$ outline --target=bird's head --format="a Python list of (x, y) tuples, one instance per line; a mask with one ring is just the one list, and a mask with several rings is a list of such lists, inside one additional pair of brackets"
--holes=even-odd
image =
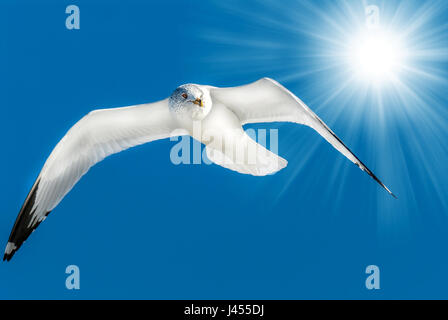
[(169, 99), (169, 106), (172, 111), (179, 115), (188, 116), (195, 120), (200, 120), (204, 119), (206, 115), (210, 112), (212, 105), (212, 101), (208, 90), (201, 89), (198, 85), (190, 84), (182, 85), (175, 89)]

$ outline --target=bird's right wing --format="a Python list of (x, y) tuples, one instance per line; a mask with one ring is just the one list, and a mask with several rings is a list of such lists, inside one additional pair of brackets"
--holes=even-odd
[(110, 155), (134, 146), (159, 139), (167, 138), (176, 127), (169, 112), (168, 99), (154, 103), (121, 108), (97, 110), (89, 113), (74, 125), (60, 141), (56, 146), (45, 163), (40, 173), (20, 211), (13, 228), (5, 251), (4, 260), (9, 260), (31, 233), (59, 203), (85, 173), (95, 164)]
[(316, 131), (336, 149), (361, 169), (367, 173), (379, 184), (393, 196), (395, 196), (373, 173), (362, 161), (353, 154), (350, 150), (322, 120), (304, 103), (290, 91), (274, 80), (268, 78), (264, 78), (249, 84), (236, 87), (223, 88), (209, 87), (212, 100), (217, 101), (225, 105), (234, 112), (240, 120), (242, 125), (249, 123), (276, 122), (292, 122), (309, 126)]

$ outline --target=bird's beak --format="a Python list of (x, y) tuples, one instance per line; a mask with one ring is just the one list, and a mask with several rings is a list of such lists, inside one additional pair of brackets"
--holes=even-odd
[(204, 106), (203, 101), (202, 99), (198, 98), (195, 100), (191, 102), (193, 103), (201, 107), (202, 107)]

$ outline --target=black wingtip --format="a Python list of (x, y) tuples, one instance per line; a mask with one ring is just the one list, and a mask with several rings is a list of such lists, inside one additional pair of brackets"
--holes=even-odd
[(39, 185), (39, 177), (33, 186), (24, 203), (17, 217), (11, 232), (4, 254), (3, 261), (10, 261), (14, 255), (29, 236), (39, 225), (41, 221), (31, 224), (33, 217), (33, 208), (35, 203), (37, 190)]
[(3, 257), (3, 261), (9, 262), (14, 254), (14, 252), (13, 252), (9, 254), (5, 253)]
[[(315, 120), (316, 120), (326, 129), (328, 133), (329, 133), (343, 146), (351, 153), (356, 160), (356, 161), (350, 160), (352, 161), (362, 170), (368, 174), (391, 195), (396, 199), (398, 199), (376, 176), (371, 170), (367, 168), (367, 166), (360, 160), (359, 159), (340, 139), (320, 118), (315, 115)], [(322, 135), (319, 130), (313, 127), (316, 131), (317, 131)], [(327, 139), (327, 141), (331, 142)]]
[(374, 173), (371, 174), (376, 181), (392, 196), (396, 199), (398, 199), (396, 195), (392, 192), (374, 175), (372, 174)]
[(18, 250), (20, 246), (17, 246), (16, 243), (12, 242), (9, 241), (6, 246), (4, 254), (3, 261), (10, 261), (14, 255), (17, 250)]
[(356, 164), (359, 168), (367, 173), (372, 178), (383, 188), (392, 196), (396, 199), (398, 199), (396, 195), (387, 187), (383, 184), (375, 174), (369, 169), (360, 161), (357, 163)]

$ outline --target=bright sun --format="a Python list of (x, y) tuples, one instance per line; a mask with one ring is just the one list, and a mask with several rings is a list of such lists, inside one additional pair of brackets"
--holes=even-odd
[(382, 81), (389, 80), (394, 77), (399, 70), (405, 56), (405, 51), (399, 38), (393, 34), (378, 30), (372, 31), (368, 30), (362, 34), (357, 36), (351, 43), (348, 56), (350, 64), (357, 76), (365, 80), (372, 81)]

